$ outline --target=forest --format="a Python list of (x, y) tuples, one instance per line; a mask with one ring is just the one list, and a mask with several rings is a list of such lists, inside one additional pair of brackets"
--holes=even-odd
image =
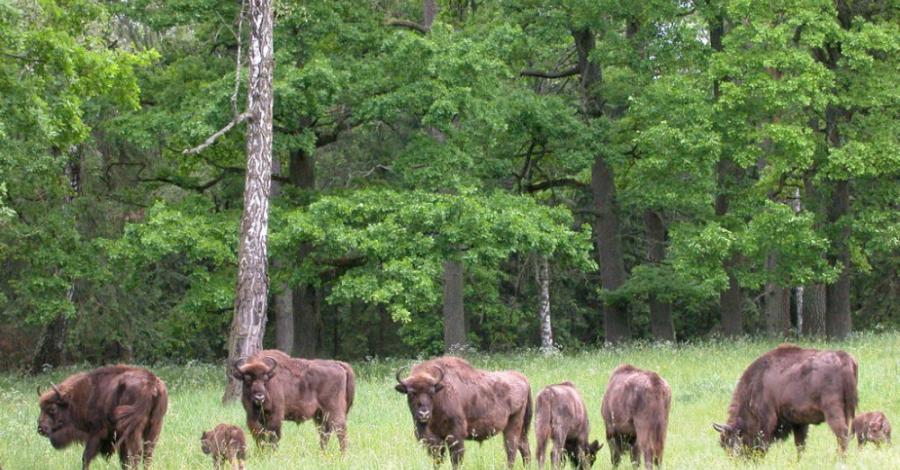
[[(447, 350), (498, 352), (533, 349), (573, 351), (636, 341), (684, 342), (745, 336), (844, 340), (864, 331), (897, 331), (900, 281), (900, 25), (897, 2), (886, 0), (493, 0), (275, 0), (273, 6), (272, 129), (265, 310), (261, 322), (264, 345), (296, 356), (353, 359), (428, 356)], [(79, 362), (207, 363), (224, 358), (235, 309), (241, 224), (248, 168), (248, 101), (254, 20), (246, 0), (0, 0), (0, 342), (1, 368), (36, 372)]]

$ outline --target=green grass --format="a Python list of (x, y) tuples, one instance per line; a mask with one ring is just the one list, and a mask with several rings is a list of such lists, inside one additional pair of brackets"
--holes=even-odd
[[(658, 371), (670, 384), (674, 394), (663, 466), (672, 469), (731, 468), (777, 468), (821, 470), (825, 468), (883, 469), (900, 468), (900, 445), (879, 449), (869, 446), (860, 451), (854, 443), (843, 461), (837, 455), (835, 438), (825, 424), (811, 427), (807, 450), (798, 462), (791, 439), (775, 445), (764, 459), (755, 461), (734, 460), (727, 458), (710, 423), (724, 420), (733, 387), (747, 363), (777, 343), (760, 341), (721, 342), (661, 347), (644, 345), (560, 355), (548, 358), (532, 352), (470, 357), (476, 366), (488, 369), (518, 369), (530, 378), (535, 395), (544, 385), (572, 379), (584, 394), (593, 428), (592, 437), (603, 441), (600, 402), (611, 369), (624, 362)], [(297, 426), (287, 422), (279, 450), (264, 453), (251, 446), (248, 461), (248, 469), (328, 468), (343, 469), (368, 469), (431, 468), (430, 460), (414, 440), (411, 421), (404, 398), (393, 390), (393, 368), (409, 361), (374, 361), (354, 364), (358, 376), (357, 397), (349, 418), (350, 451), (342, 458), (334, 441), (326, 452), (319, 451), (317, 437), (311, 422)], [(157, 366), (152, 369), (169, 384), (170, 405), (153, 467), (159, 469), (211, 468), (211, 460), (200, 452), (199, 436), (219, 422), (235, 423), (245, 428), (243, 411), (239, 404), (221, 406), (221, 368), (211, 365)], [(36, 433), (37, 401), (34, 391), (77, 370), (70, 369), (35, 378), (0, 374), (0, 466), (7, 470), (30, 469), (79, 469), (82, 448), (76, 445), (58, 452)], [(860, 362), (860, 411), (883, 410), (900, 429), (900, 332), (875, 335), (863, 335), (841, 344), (803, 343), (807, 345), (845, 349)], [(468, 442), (464, 468), (505, 468), (501, 439), (496, 436), (482, 445)], [(607, 447), (603, 448), (594, 469), (611, 469)], [(93, 469), (118, 469), (116, 457), (107, 462), (98, 457)]]

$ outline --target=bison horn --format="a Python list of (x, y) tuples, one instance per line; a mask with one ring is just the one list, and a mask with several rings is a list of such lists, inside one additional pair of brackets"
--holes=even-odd
[(57, 398), (61, 400), (62, 399), (62, 395), (59, 389), (55, 384), (51, 383), (51, 388), (53, 389), (57, 396)]
[(713, 428), (718, 432), (721, 433), (733, 431), (733, 427), (729, 425), (725, 424), (712, 423)]
[(266, 356), (265, 358), (264, 356), (264, 361), (269, 367), (267, 373), (270, 374), (275, 370), (278, 364), (272, 357), (268, 356)]
[(403, 384), (403, 381), (401, 377), (401, 372), (403, 371), (403, 367), (399, 367), (401, 368), (398, 368), (395, 374), (395, 377), (398, 383)]
[(443, 380), (445, 376), (445, 373), (443, 369), (439, 366), (436, 367), (440, 373), (440, 377), (436, 380), (435, 385), (436, 385), (440, 384)]
[(42, 394), (39, 384), (37, 387), (36, 385), (36, 391), (39, 398)]

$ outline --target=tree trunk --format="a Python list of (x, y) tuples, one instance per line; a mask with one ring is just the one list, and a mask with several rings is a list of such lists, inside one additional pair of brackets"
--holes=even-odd
[(248, 111), (249, 115), (246, 138), (247, 162), (238, 257), (238, 276), (236, 289), (235, 310), (228, 343), (229, 354), (226, 375), (228, 382), (223, 400), (230, 401), (239, 396), (241, 384), (231, 376), (229, 369), (234, 360), (251, 356), (261, 349), (266, 322), (268, 287), (267, 262), (267, 237), (272, 158), (273, 52), (273, 16), (271, 0), (250, 0), (250, 31)]
[[(294, 308), (294, 354), (299, 357), (312, 358), (318, 354), (319, 348), (319, 339), (321, 328), (321, 320), (317, 299), (317, 288), (308, 282), (295, 287), (292, 295)], [(290, 152), (289, 180), (295, 187), (309, 192), (314, 190), (316, 177), (314, 156), (308, 154), (304, 150), (298, 149)], [(312, 246), (308, 244), (301, 244), (298, 255), (298, 262), (302, 263), (312, 250)], [(303, 199), (308, 202), (308, 198)]]
[[(69, 326), (69, 320), (64, 313), (60, 313), (44, 328), (32, 358), (30, 371), (33, 375), (42, 372), (48, 367), (58, 367), (65, 362), (64, 348)], [(81, 192), (81, 176), (83, 155), (79, 146), (72, 147), (77, 152), (70, 152), (64, 168), (64, 173), (69, 184), (71, 192), (64, 197), (63, 203), (64, 207), (70, 205)], [(73, 303), (75, 286), (71, 283), (66, 292), (67, 303)], [(77, 225), (73, 219), (73, 224), (77, 231)]]
[[(599, 153), (593, 160), (591, 187), (595, 217), (594, 226), (595, 240), (600, 270), (601, 287), (605, 290), (613, 292), (623, 285), (627, 276), (624, 267), (624, 260), (619, 231), (618, 209), (616, 205), (616, 191), (613, 170)], [(587, 28), (572, 31), (578, 57), (582, 113), (586, 120), (598, 118), (603, 115), (603, 103), (598, 94), (597, 88), (602, 80), (602, 74), (599, 65), (590, 58), (595, 45), (594, 31)], [(605, 302), (603, 308), (605, 342), (610, 343), (619, 343), (631, 339), (630, 324), (627, 305), (622, 302)]]
[[(735, 253), (723, 262), (723, 269), (728, 277), (728, 288), (720, 293), (719, 303), (722, 332), (726, 337), (734, 337), (743, 334), (743, 292), (734, 274), (735, 269), (740, 262), (740, 257)], [(740, 169), (731, 161), (722, 158), (717, 164), (717, 178), (718, 192), (715, 203), (715, 214), (719, 219), (727, 214), (729, 206), (729, 200), (728, 196), (729, 186), (735, 183), (735, 179), (740, 176)], [(717, 16), (709, 23), (710, 45), (714, 52), (719, 53), (724, 50), (722, 41), (725, 33), (725, 19), (721, 16)], [(713, 97), (717, 102), (721, 95), (720, 83), (717, 79), (713, 84)]]
[(808, 285), (804, 290), (803, 315), (803, 322), (801, 331), (803, 335), (818, 337), (826, 335), (826, 288), (824, 284), (817, 283)]
[[(766, 326), (767, 334), (771, 337), (783, 337), (789, 334), (790, 328), (789, 290), (773, 282), (767, 282), (765, 288), (765, 308)], [(769, 253), (766, 262), (766, 268), (770, 275), (775, 272), (777, 265), (777, 255), (773, 253)]]
[[(274, 297), (274, 307), (276, 331), (276, 348), (284, 352), (289, 355), (293, 355), (294, 337), (294, 320), (293, 297), (292, 290), (288, 282), (283, 282), (279, 287), (278, 293)], [(277, 258), (273, 259), (273, 269), (276, 271), (283, 269), (291, 264), (292, 260), (288, 257), (287, 259), (283, 259)], [(281, 183), (274, 179), (271, 184), (271, 195), (273, 200), (279, 196), (281, 192)], [(273, 161), (273, 174), (283, 175), (282, 169), (279, 161), (276, 157)]]
[(550, 281), (549, 262), (546, 257), (542, 257), (537, 261), (536, 268), (536, 280), (539, 290), (539, 312), (540, 328), (541, 348), (545, 353), (553, 351), (554, 347), (552, 329), (550, 303)]
[(426, 30), (430, 30), (438, 10), (436, 0), (423, 0), (423, 26)]
[[(660, 215), (655, 211), (647, 209), (643, 216), (644, 220), (647, 250), (647, 263), (658, 267), (665, 257), (665, 246), (666, 228)], [(650, 324), (653, 337), (658, 341), (675, 341), (676, 337), (671, 311), (671, 304), (660, 300), (652, 293), (648, 300), (650, 311)]]
[(464, 293), (463, 274), (463, 264), (458, 261), (446, 260), (444, 264), (443, 285), (444, 283), (443, 296), (444, 340), (446, 352), (452, 352), (467, 346), (463, 297)]
[(850, 226), (846, 220), (840, 220), (848, 214), (850, 201), (849, 194), (849, 181), (843, 180), (837, 182), (833, 190), (832, 199), (829, 212), (829, 222), (841, 226), (834, 241), (836, 255), (831, 257), (831, 264), (836, 266), (839, 262), (842, 266), (837, 282), (827, 287), (827, 303), (826, 332), (829, 338), (836, 339), (843, 339), (850, 333), (852, 326), (851, 322), (850, 301), (851, 279), (850, 280), (851, 265), (849, 244), (850, 232)]

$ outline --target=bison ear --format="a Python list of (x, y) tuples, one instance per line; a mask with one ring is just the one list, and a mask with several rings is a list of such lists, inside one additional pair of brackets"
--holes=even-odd
[(440, 383), (436, 383), (433, 388), (435, 393), (436, 393), (442, 390), (445, 387)]
[(406, 385), (401, 382), (402, 383), (399, 383), (394, 387), (396, 391), (402, 394), (407, 394), (408, 392)]
[(243, 374), (240, 369), (241, 365), (243, 364), (244, 360), (237, 360), (232, 364), (231, 371), (231, 376), (237, 380), (243, 380)]
[(711, 423), (713, 427), (717, 432), (722, 433), (733, 431), (733, 427), (726, 424)]

